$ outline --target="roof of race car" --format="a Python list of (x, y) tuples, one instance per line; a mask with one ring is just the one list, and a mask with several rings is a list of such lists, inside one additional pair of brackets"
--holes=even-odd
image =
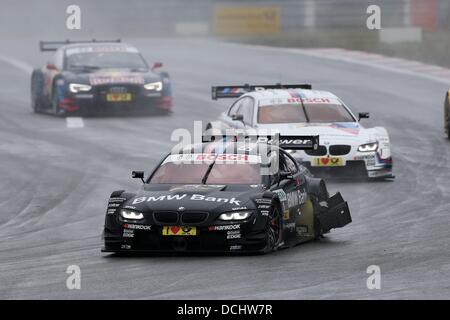
[(269, 104), (280, 103), (291, 103), (300, 102), (301, 99), (305, 102), (326, 103), (332, 103), (341, 104), (339, 98), (335, 95), (327, 91), (312, 90), (300, 89), (269, 89), (267, 90), (261, 90), (249, 92), (244, 96), (250, 96), (256, 99), (260, 102), (258, 105), (261, 106)]

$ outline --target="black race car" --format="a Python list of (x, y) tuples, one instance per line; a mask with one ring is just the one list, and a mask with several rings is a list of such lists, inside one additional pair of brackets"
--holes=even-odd
[(318, 147), (317, 137), (297, 137), (286, 140), (288, 145), (276, 145), (254, 141), (249, 142), (218, 141), (193, 145), (167, 155), (146, 180), (142, 171), (134, 171), (132, 175), (144, 182), (138, 192), (115, 191), (111, 194), (107, 209), (103, 235), (104, 239), (103, 252), (158, 252), (177, 251), (200, 252), (268, 252), (318, 238), (332, 229), (342, 227), (351, 222), (351, 218), (348, 206), (339, 193), (330, 198), (323, 180), (313, 177), (306, 168), (299, 165), (283, 148), (302, 149)]
[(46, 65), (33, 71), (31, 79), (31, 95), (32, 107), (35, 112), (45, 112), (63, 116), (79, 114), (111, 113), (124, 111), (142, 113), (157, 112), (166, 114), (171, 112), (172, 102), (171, 86), (169, 74), (155, 70), (161, 67), (162, 63), (155, 63), (150, 67), (135, 47), (116, 41), (94, 41), (61, 42), (57, 41), (40, 42), (40, 51), (56, 51)]

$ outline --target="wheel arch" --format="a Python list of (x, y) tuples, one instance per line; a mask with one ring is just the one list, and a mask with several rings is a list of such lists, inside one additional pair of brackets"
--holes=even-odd
[(325, 181), (321, 178), (306, 177), (307, 185), (307, 190), (309, 194), (315, 196), (318, 202), (327, 201), (329, 198), (329, 194), (326, 185)]

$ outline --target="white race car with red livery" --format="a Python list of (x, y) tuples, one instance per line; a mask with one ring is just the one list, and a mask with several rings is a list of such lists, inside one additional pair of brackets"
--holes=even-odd
[(315, 171), (339, 175), (343, 173), (371, 178), (394, 178), (392, 171), (392, 160), (389, 135), (386, 129), (382, 127), (366, 128), (361, 125), (360, 120), (369, 117), (369, 113), (359, 113), (357, 118), (348, 107), (334, 94), (324, 91), (312, 90), (312, 86), (307, 84), (291, 85), (268, 85), (220, 86), (212, 87), (212, 96), (214, 100), (221, 98), (238, 98), (217, 120), (208, 124), (206, 129), (224, 130), (229, 129), (250, 129), (278, 131), (280, 135), (320, 135), (320, 146), (315, 150), (307, 150), (293, 151), (292, 154), (299, 162)]

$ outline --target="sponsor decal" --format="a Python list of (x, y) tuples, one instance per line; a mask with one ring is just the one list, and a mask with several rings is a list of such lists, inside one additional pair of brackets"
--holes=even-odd
[(371, 154), (369, 155), (362, 155), (356, 156), (355, 155), (354, 160), (366, 160), (364, 161), (370, 160), (374, 160), (376, 159), (375, 154)]
[(326, 98), (320, 97), (313, 97), (309, 98), (291, 98), (287, 99), (287, 102), (290, 103), (302, 103), (302, 102), (306, 104), (341, 104), (335, 99)]
[(197, 185), (189, 184), (188, 185), (178, 186), (173, 187), (169, 190), (172, 192), (174, 192), (182, 190), (186, 191), (186, 189), (200, 191), (209, 191), (212, 189), (221, 189), (225, 187), (225, 185), (205, 185), (201, 184)]
[(321, 158), (314, 158), (314, 162), (312, 164), (313, 166), (322, 167), (328, 167), (343, 166), (345, 165), (344, 160), (342, 157), (323, 157)]
[(267, 199), (261, 198), (263, 199), (254, 199), (253, 201), (258, 204), (271, 204), (272, 202), (272, 200), (271, 199)]
[(126, 198), (110, 198), (108, 202), (111, 203), (118, 202), (122, 202), (126, 200)]
[(235, 230), (237, 231), (228, 231), (227, 234), (227, 240), (234, 239), (240, 239), (241, 237), (241, 235), (240, 230)]
[(77, 94), (74, 96), (78, 99), (91, 99), (95, 96), (92, 94)]
[(290, 229), (290, 231), (293, 231), (294, 230), (296, 226), (295, 222), (290, 222), (292, 223), (288, 223), (284, 225), (285, 227), (285, 229)]
[[(293, 145), (299, 146), (304, 145), (308, 146), (312, 145), (313, 141), (310, 139), (282, 139), (282, 138), (278, 140), (279, 145), (284, 145), (284, 146), (288, 145), (292, 146)], [(263, 143), (271, 144), (273, 143), (273, 139), (272, 138), (264, 137), (258, 137), (258, 142)]]
[(108, 208), (116, 208), (120, 206), (120, 203), (109, 203), (108, 206)]
[(165, 226), (167, 227), (163, 227), (162, 234), (162, 235), (169, 236), (196, 236), (197, 234), (197, 229), (196, 227), (182, 226)]
[(296, 231), (298, 236), (304, 236), (309, 235), (308, 230), (308, 226), (304, 225), (302, 225), (297, 227), (296, 226)]
[(270, 211), (268, 210), (262, 210), (260, 211), (262, 216), (268, 216)]
[(93, 85), (100, 85), (109, 84), (122, 83), (143, 84), (145, 82), (143, 77), (142, 76), (134, 75), (91, 75), (89, 79), (90, 84)]
[(234, 224), (236, 225), (222, 225), (212, 226), (208, 227), (208, 230), (211, 231), (221, 231), (236, 230), (240, 229), (240, 225), (238, 224)]
[(261, 163), (261, 156), (257, 155), (241, 154), (219, 154), (219, 155), (211, 153), (197, 154), (191, 154), (174, 154), (170, 155), (164, 160), (163, 164), (168, 163), (212, 163), (215, 159), (216, 163), (245, 163), (256, 164)]
[(134, 238), (134, 230), (126, 229), (124, 229), (123, 232), (123, 238)]
[(236, 250), (240, 250), (242, 249), (242, 245), (232, 245), (234, 246), (230, 246), (230, 251)]
[(116, 211), (116, 209), (108, 209), (107, 211), (107, 215), (113, 215)]
[(249, 208), (245, 207), (237, 207), (235, 208), (230, 209), (233, 211), (243, 210), (247, 210)]
[(127, 250), (131, 249), (131, 245), (127, 244), (122, 244), (121, 247), (121, 249), (123, 249)]
[(132, 47), (122, 46), (96, 46), (88, 47), (86, 46), (84, 47), (68, 48), (65, 53), (69, 56), (74, 54), (87, 53), (96, 53), (94, 52), (100, 53), (119, 52), (123, 52), (138, 53), (137, 49)]
[(286, 195), (288, 207), (290, 208), (298, 206), (306, 202), (307, 197), (307, 193), (305, 192), (301, 192), (300, 190), (297, 190), (290, 192)]
[(376, 156), (372, 154), (372, 155), (355, 156), (354, 159), (355, 160), (361, 161), (365, 161), (367, 166), (375, 166), (376, 164)]
[(360, 130), (359, 124), (357, 123), (334, 123), (330, 125), (330, 127), (335, 129), (340, 130), (353, 135), (358, 135)]
[(124, 224), (124, 229), (139, 230), (145, 231), (149, 231), (151, 230), (151, 226), (149, 225), (130, 224), (129, 224)]
[(230, 198), (219, 198), (207, 196), (199, 194), (192, 194), (189, 198), (187, 194), (177, 194), (173, 195), (165, 195), (145, 197), (138, 197), (133, 200), (132, 204), (138, 204), (144, 202), (170, 201), (175, 200), (180, 200), (184, 199), (194, 201), (200, 201), (224, 203), (228, 203), (233, 205), (240, 206), (242, 201), (235, 198), (234, 197)]
[(122, 208), (127, 209), (136, 210), (136, 207), (135, 206), (131, 206), (127, 205)]
[(148, 97), (158, 97), (162, 96), (162, 93), (160, 92), (149, 92), (145, 95)]

